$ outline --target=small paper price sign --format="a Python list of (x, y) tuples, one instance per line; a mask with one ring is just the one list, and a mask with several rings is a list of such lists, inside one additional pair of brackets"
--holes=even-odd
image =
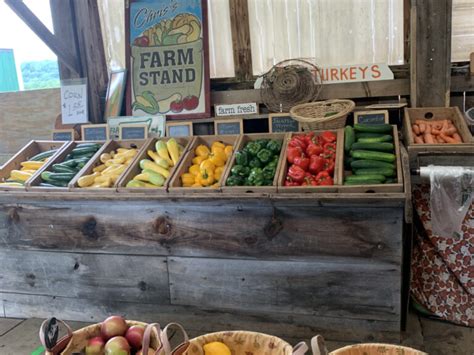
[(61, 102), (62, 124), (73, 124), (88, 123), (88, 111), (87, 88), (87, 79), (82, 78), (80, 79), (70, 79), (61, 81)]

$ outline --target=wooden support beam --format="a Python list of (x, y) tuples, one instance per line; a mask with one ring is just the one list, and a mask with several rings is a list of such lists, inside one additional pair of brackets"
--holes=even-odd
[(30, 27), (37, 36), (49, 47), (68, 68), (76, 73), (81, 73), (81, 68), (77, 57), (72, 54), (55, 35), (50, 32), (49, 30), (21, 0), (5, 0), (5, 3), (22, 19), (24, 23)]
[(411, 8), (411, 56), (411, 91), (411, 106), (418, 107), (449, 106), (450, 100), (451, 58), (451, 34), (452, 0), (413, 0)]
[(247, 0), (229, 0), (231, 28), (232, 36), (235, 73), (235, 77), (240, 81), (244, 81), (251, 80), (253, 76), (252, 65), (250, 34), (249, 19), (248, 4)]

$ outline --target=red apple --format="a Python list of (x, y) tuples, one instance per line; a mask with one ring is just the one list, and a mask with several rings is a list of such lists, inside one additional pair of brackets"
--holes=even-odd
[[(155, 349), (149, 348), (148, 349), (148, 355), (154, 355), (155, 351)], [(138, 355), (143, 355), (143, 349), (141, 349), (135, 354)]]
[(175, 100), (170, 104), (170, 108), (172, 112), (178, 113), (182, 111), (183, 109), (183, 107), (184, 101)]
[(108, 355), (130, 355), (130, 346), (125, 338), (121, 336), (116, 336), (110, 339), (109, 339), (105, 345), (105, 354)]
[(125, 335), (128, 327), (125, 321), (122, 317), (118, 316), (111, 316), (104, 321), (101, 325), (101, 334), (105, 341), (115, 336), (121, 336)]
[(126, 333), (125, 337), (132, 348), (137, 349), (141, 348), (142, 344), (143, 336), (145, 328), (143, 326), (139, 325), (134, 325), (129, 328)]
[(101, 336), (97, 336), (99, 337), (95, 337), (88, 340), (88, 343), (85, 350), (86, 355), (100, 355), (104, 354), (104, 347), (105, 343)]

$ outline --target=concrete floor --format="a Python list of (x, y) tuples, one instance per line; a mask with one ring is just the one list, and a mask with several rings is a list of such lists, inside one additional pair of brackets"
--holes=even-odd
[[(434, 355), (474, 355), (474, 329), (432, 320), (420, 317), (412, 313), (409, 314), (407, 331), (402, 334), (402, 344), (411, 347), (421, 350)], [(41, 354), (40, 349), (40, 343), (38, 337), (38, 330), (42, 320), (38, 319), (18, 319), (0, 318), (0, 355), (29, 355), (33, 353), (36, 355)], [(349, 344), (346, 343), (334, 342), (327, 342), (328, 350), (334, 350)], [(89, 324), (80, 322), (68, 322), (74, 330)]]

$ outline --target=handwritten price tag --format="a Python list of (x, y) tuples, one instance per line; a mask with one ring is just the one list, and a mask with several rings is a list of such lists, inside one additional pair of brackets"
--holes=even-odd
[(88, 117), (87, 84), (87, 79), (73, 79), (61, 81), (61, 102), (62, 124), (69, 124), (88, 123)]

